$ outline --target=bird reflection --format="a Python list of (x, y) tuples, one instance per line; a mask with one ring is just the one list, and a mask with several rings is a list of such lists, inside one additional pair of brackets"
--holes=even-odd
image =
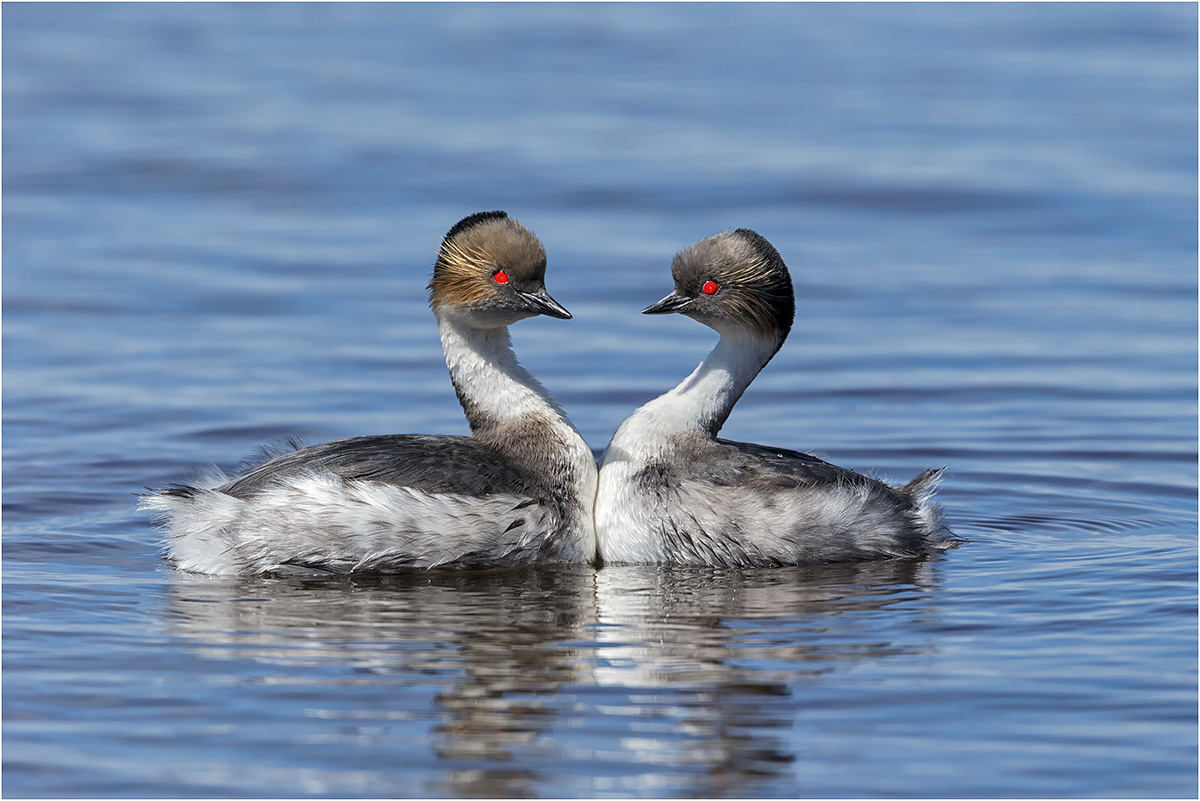
[[(350, 671), (338, 684), (377, 684), (377, 708), (347, 711), (339, 702), (337, 686), (328, 689), (333, 709), (305, 711), (305, 717), (359, 724), (364, 728), (397, 718), (388, 712), (397, 702), (394, 687), (420, 684), (443, 688), (434, 695), (435, 711), (399, 710), (401, 718), (434, 718), (425, 738), (446, 770), (426, 794), (515, 796), (531, 794), (538, 779), (538, 759), (522, 756), (552, 724), (556, 711), (552, 700), (557, 688), (587, 679), (577, 652), (559, 643), (575, 639), (594, 622), (594, 570), (583, 566), (561, 566), (548, 570), (529, 568), (496, 571), (318, 579), (222, 579), (174, 574), (171, 609), (177, 631), (198, 643), (199, 654), (212, 658), (243, 658), (292, 667), (319, 667), (340, 663)], [(414, 788), (401, 785), (393, 792), (411, 796)]]
[[(793, 694), (799, 683), (854, 663), (907, 652), (854, 615), (896, 605), (906, 616), (926, 607), (908, 602), (934, 588), (935, 563), (908, 560), (855, 565), (750, 570), (645, 566), (564, 566), (485, 572), (312, 579), (220, 579), (172, 573), (169, 621), (202, 658), (254, 660), (260, 684), (305, 681), (314, 690), (305, 697), (297, 738), (317, 734), (376, 749), (383, 776), (372, 776), (371, 793), (387, 778), (397, 783), (384, 794), (482, 796), (615, 793), (728, 795), (751, 792), (758, 781), (786, 785), (799, 749), (790, 739), (800, 707)], [(343, 773), (331, 772), (323, 793), (348, 793)], [(424, 762), (412, 754), (414, 739), (434, 757)], [(402, 750), (404, 759), (393, 762), (388, 754)]]
[(856, 639), (834, 644), (826, 634), (850, 611), (877, 609), (904, 601), (932, 586), (932, 563), (916, 559), (872, 563), (754, 570), (644, 566), (608, 566), (597, 572), (598, 660), (593, 676), (598, 684), (627, 689), (628, 703), (608, 710), (629, 722), (620, 740), (631, 768), (622, 778), (595, 789), (619, 792), (652, 792), (656, 786), (670, 785), (672, 792), (716, 796), (745, 794), (759, 781), (780, 788), (798, 757), (795, 744), (789, 740), (797, 714), (803, 714), (790, 689), (797, 683), (856, 661), (880, 658), (905, 652), (891, 642)]

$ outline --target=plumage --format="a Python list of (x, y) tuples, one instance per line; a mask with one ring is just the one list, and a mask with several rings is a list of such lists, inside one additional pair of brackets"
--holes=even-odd
[(507, 325), (539, 313), (566, 319), (571, 315), (547, 294), (544, 287), (545, 253), (535, 236), (503, 212), (483, 212), (459, 221), (443, 240), (429, 288), (451, 379), (471, 426), (472, 436), (406, 435), (362, 436), (287, 451), (246, 467), (234, 478), (215, 472), (190, 485), (172, 487), (143, 496), (142, 506), (159, 514), (167, 529), (167, 553), (180, 569), (210, 574), (249, 574), (304, 571), (343, 573), (490, 567), (535, 563), (592, 561), (595, 551), (592, 511), (597, 469), (591, 451), (563, 412), (513, 355)]
[(647, 313), (683, 313), (717, 330), (722, 337), (707, 359), (677, 387), (638, 409), (619, 429), (602, 457), (595, 511), (599, 555), (610, 562), (653, 562), (729, 566), (772, 566), (916, 556), (954, 541), (937, 506), (929, 502), (941, 471), (927, 471), (900, 489), (797, 451), (718, 439), (717, 435), (741, 394), (782, 345), (793, 323), (794, 301), (791, 280), (783, 260), (766, 239), (746, 228), (705, 239), (677, 255), (671, 266), (675, 287), (669, 295), (646, 309)]

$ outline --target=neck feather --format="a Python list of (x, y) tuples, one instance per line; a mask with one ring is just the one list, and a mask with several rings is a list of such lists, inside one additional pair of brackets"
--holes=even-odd
[(718, 343), (701, 364), (682, 382), (670, 391), (644, 406), (641, 411), (654, 420), (657, 428), (667, 431), (694, 430), (715, 437), (745, 390), (778, 350), (779, 343), (762, 339), (736, 341), (723, 335)]
[(476, 328), (448, 315), (438, 315), (440, 336), (451, 380), (473, 431), (494, 426), (512, 419), (530, 415), (570, 424), (565, 415), (542, 386), (516, 359), (507, 327)]
[(475, 439), (505, 453), (527, 480), (540, 487), (546, 501), (560, 506), (572, 538), (566, 547), (577, 559), (591, 559), (596, 551), (592, 511), (596, 491), (597, 471), (594, 455), (572, 423), (535, 378), (516, 361), (507, 327), (479, 329), (452, 315), (438, 313), (439, 330), (450, 376)]

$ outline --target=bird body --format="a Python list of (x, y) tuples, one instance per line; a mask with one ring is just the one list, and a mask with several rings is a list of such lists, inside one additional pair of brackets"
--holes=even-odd
[(444, 238), (430, 284), (430, 303), (436, 317), (450, 377), (470, 425), (473, 436), (393, 435), (354, 437), (283, 453), (234, 477), (215, 472), (193, 485), (173, 487), (144, 496), (142, 506), (160, 514), (167, 528), (167, 553), (180, 569), (211, 574), (255, 574), (275, 572), (384, 572), (440, 568), (477, 568), (553, 562), (589, 562), (595, 557), (592, 509), (596, 483), (596, 460), (577, 430), (537, 380), (517, 362), (506, 326), (539, 313), (566, 319), (571, 315), (544, 291), (545, 253), (533, 234), (502, 212), (483, 212), (459, 221)]
[(743, 392), (784, 343), (793, 321), (794, 305), (790, 275), (776, 250), (756, 232), (741, 229), (708, 238), (679, 254), (672, 265), (675, 291), (647, 309), (647, 313), (681, 312), (717, 330), (722, 337), (707, 358), (678, 386), (636, 410), (620, 427), (602, 456), (595, 510), (599, 556), (606, 562), (654, 562), (723, 566), (769, 566), (851, 561), (919, 555), (950, 542), (950, 535), (931, 499), (940, 471), (927, 471), (899, 489), (800, 452), (720, 439), (716, 436)]

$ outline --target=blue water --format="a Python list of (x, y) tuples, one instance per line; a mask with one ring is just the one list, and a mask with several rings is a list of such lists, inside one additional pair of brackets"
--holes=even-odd
[[(1196, 796), (1197, 791), (1197, 7), (1193, 5), (478, 5), (5, 4), (3, 21), (3, 794), (13, 796)], [(260, 444), (295, 434), (312, 442), (365, 433), (467, 431), (446, 374), (424, 288), (440, 236), (461, 216), (504, 208), (540, 235), (549, 253), (548, 288), (576, 319), (524, 321), (513, 329), (516, 348), (599, 452), (628, 413), (686, 376), (716, 339), (694, 321), (638, 314), (670, 288), (668, 263), (678, 249), (724, 228), (753, 227), (777, 245), (796, 277), (799, 316), (790, 341), (743, 398), (723, 432), (729, 437), (821, 452), (837, 464), (903, 481), (925, 467), (950, 465), (940, 500), (966, 545), (927, 562), (737, 571), (608, 566), (336, 580), (220, 580), (172, 572), (133, 496), (213, 462), (230, 467)]]

